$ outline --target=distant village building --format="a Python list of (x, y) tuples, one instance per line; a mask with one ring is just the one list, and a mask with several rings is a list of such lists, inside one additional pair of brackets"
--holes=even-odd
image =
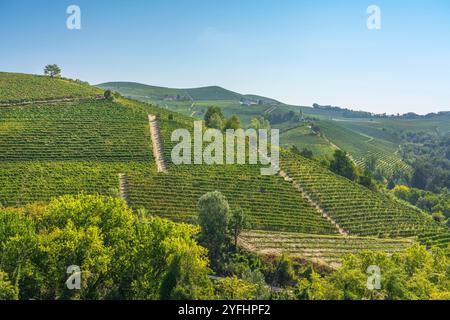
[(250, 99), (246, 99), (242, 98), (240, 100), (240, 104), (243, 105), (249, 106), (256, 105), (259, 103)]

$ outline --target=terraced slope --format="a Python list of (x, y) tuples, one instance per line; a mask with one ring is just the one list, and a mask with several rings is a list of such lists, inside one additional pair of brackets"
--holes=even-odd
[[(91, 100), (48, 104), (40, 103), (27, 106), (0, 107), (0, 201), (3, 205), (15, 207), (38, 201), (46, 202), (55, 196), (82, 192), (124, 196), (125, 190), (127, 199), (134, 209), (144, 207), (152, 214), (156, 214), (180, 221), (191, 221), (196, 212), (198, 198), (207, 191), (219, 190), (227, 196), (232, 209), (242, 208), (248, 216), (253, 229), (277, 232), (288, 232), (298, 246), (308, 242), (302, 238), (305, 233), (313, 238), (322, 235), (331, 235), (331, 242), (323, 243), (323, 251), (330, 250), (331, 243), (338, 244), (349, 240), (337, 234), (336, 228), (290, 183), (278, 176), (261, 176), (259, 166), (226, 166), (189, 165), (175, 166), (171, 161), (171, 151), (176, 142), (170, 141), (173, 130), (181, 128), (192, 129), (194, 119), (133, 100), (123, 99), (112, 102)], [(448, 241), (448, 230), (437, 227), (431, 220), (420, 212), (371, 192), (343, 178), (338, 177), (316, 163), (282, 152), (282, 167), (351, 235), (392, 237), (419, 236), (424, 243), (446, 245)], [(155, 115), (163, 143), (163, 155), (169, 173), (158, 173), (154, 158), (148, 118), (149, 114)], [(353, 245), (348, 248), (373, 248), (372, 241), (352, 237)], [(305, 251), (293, 252), (308, 258), (312, 257)], [(267, 243), (260, 248), (270, 249), (275, 245)], [(340, 258), (340, 252), (335, 252), (336, 259)], [(92, 98), (87, 93), (82, 99)], [(70, 94), (77, 94), (66, 88)], [(327, 261), (334, 263), (330, 256)], [(384, 240), (386, 245), (392, 240)], [(302, 233), (297, 236), (291, 233)]]
[(35, 75), (0, 72), (0, 104), (8, 103), (12, 103), (41, 100), (50, 100), (68, 98), (84, 98), (95, 97), (102, 94), (102, 91), (84, 83), (68, 80)]
[(24, 161), (0, 162), (0, 202), (3, 206), (20, 207), (33, 202), (48, 202), (54, 197), (69, 194), (75, 195), (82, 192), (89, 194), (95, 194), (119, 196), (119, 173), (129, 172), (134, 170), (141, 171), (155, 166), (150, 162), (147, 164), (131, 161), (127, 162), (103, 161), (75, 161), (71, 160), (67, 161), (30, 161)]
[(319, 126), (327, 138), (341, 149), (347, 151), (352, 157), (358, 166), (364, 168), (366, 161), (371, 157), (375, 157), (377, 160), (377, 166), (381, 167), (387, 172), (391, 172), (397, 168), (401, 168), (405, 170), (409, 170), (409, 166), (401, 160), (400, 156), (397, 154), (399, 150), (399, 145), (388, 140), (380, 140), (379, 135), (377, 137), (363, 134), (344, 127), (340, 126), (338, 122), (320, 121)]
[(197, 200), (206, 192), (217, 190), (221, 191), (229, 200), (232, 210), (242, 208), (247, 215), (253, 228), (263, 230), (271, 230), (288, 231), (321, 234), (337, 234), (336, 229), (325, 219), (298, 193), (280, 177), (260, 176), (259, 166), (207, 166), (189, 165), (191, 166), (170, 167), (167, 174), (156, 174), (152, 171), (148, 171), (143, 174), (139, 172), (129, 173), (129, 193), (132, 206), (137, 208), (142, 207), (146, 208), (153, 213), (178, 221), (191, 221), (197, 211)]
[(82, 191), (89, 193), (114, 194), (120, 191), (119, 175), (127, 177), (127, 197), (134, 208), (144, 207), (151, 212), (182, 221), (190, 221), (196, 212), (198, 198), (207, 191), (220, 190), (228, 197), (233, 209), (240, 207), (247, 212), (255, 228), (275, 230), (286, 230), (316, 233), (335, 234), (336, 230), (304, 199), (279, 177), (261, 177), (258, 166), (179, 166), (169, 165), (169, 174), (158, 174), (153, 154), (148, 115), (155, 114), (164, 144), (164, 158), (169, 164), (171, 150), (174, 144), (170, 138), (173, 130), (185, 127), (192, 129), (193, 121), (189, 118), (171, 114), (174, 120), (169, 120), (169, 112), (144, 104), (123, 99), (116, 103), (105, 101), (91, 101), (4, 107), (0, 109), (0, 148), (5, 151), (0, 156), (0, 177), (3, 183), (0, 187), (0, 202), (9, 206), (21, 206), (34, 201), (47, 201), (57, 195), (78, 193)]
[(0, 161), (47, 160), (83, 160), (106, 161), (130, 160), (137, 161), (146, 161), (152, 158), (150, 150), (150, 138), (145, 112), (132, 112), (127, 108), (115, 103), (104, 101), (88, 101), (82, 102), (51, 104), (38, 104), (30, 106), (0, 107)]
[(363, 187), (333, 173), (314, 162), (299, 156), (284, 151), (280, 167), (303, 188), (307, 191), (312, 198), (342, 227), (352, 235), (390, 237), (405, 237), (418, 236), (428, 232), (439, 233), (448, 233), (448, 229), (434, 222), (431, 217), (411, 207), (402, 204), (392, 199)]
[(284, 232), (248, 231), (241, 236), (240, 242), (242, 247), (253, 252), (256, 252), (261, 255), (276, 255), (284, 253), (296, 258), (304, 259), (310, 261), (320, 264), (325, 264), (334, 267), (338, 267), (344, 255), (351, 253), (356, 253), (363, 250), (374, 251), (382, 251), (391, 254), (405, 249), (414, 242), (408, 239), (383, 239), (371, 237), (347, 237), (323, 235), (316, 235)]

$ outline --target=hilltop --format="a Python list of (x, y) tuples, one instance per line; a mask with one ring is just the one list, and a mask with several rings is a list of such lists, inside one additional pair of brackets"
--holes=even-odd
[(0, 104), (28, 102), (26, 101), (51, 100), (73, 98), (93, 98), (98, 95), (102, 95), (102, 91), (89, 85), (88, 83), (77, 80), (66, 79), (62, 78), (53, 78), (45, 76), (25, 74), (11, 73), (0, 72)]
[(181, 89), (154, 86), (131, 82), (108, 82), (106, 83), (98, 84), (97, 87), (103, 89), (108, 89), (119, 92), (124, 96), (132, 98), (144, 99), (156, 101), (185, 101), (187, 100), (192, 102), (199, 101), (219, 101), (223, 100), (234, 101), (243, 101), (248, 100), (256, 103), (259, 101), (266, 103), (274, 103), (281, 104), (277, 100), (255, 95), (240, 94), (223, 88), (219, 86), (211, 86), (195, 88)]

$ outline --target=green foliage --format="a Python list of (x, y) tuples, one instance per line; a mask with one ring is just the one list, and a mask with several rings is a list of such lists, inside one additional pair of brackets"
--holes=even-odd
[(358, 183), (365, 187), (370, 189), (374, 191), (376, 191), (376, 186), (374, 181), (373, 176), (371, 173), (366, 171), (364, 174), (359, 176), (358, 179)]
[(114, 99), (114, 95), (112, 91), (110, 90), (105, 90), (103, 95), (106, 100), (108, 100), (112, 101)]
[[(206, 250), (196, 244), (194, 237), (199, 231), (195, 226), (178, 224), (155, 217), (141, 217), (137, 219), (122, 200), (106, 197), (80, 195), (57, 198), (45, 207), (34, 205), (23, 210), (1, 211), (0, 236), (1, 257), (0, 262), (0, 287), (5, 289), (6, 298), (37, 299), (152, 299), (165, 298), (204, 299), (213, 297), (213, 288), (208, 276), (209, 270)], [(81, 290), (69, 290), (64, 283), (68, 277), (65, 269), (75, 264), (81, 268)]]
[[(296, 291), (299, 298), (305, 298), (321, 300), (336, 299), (356, 300), (371, 299), (404, 300), (418, 300), (439, 299), (448, 297), (450, 289), (450, 274), (448, 257), (441, 249), (436, 249), (430, 252), (421, 246), (415, 245), (402, 252), (389, 256), (384, 253), (375, 253), (367, 251), (354, 255), (349, 255), (345, 258), (342, 266), (337, 271), (323, 277), (314, 273), (310, 279), (303, 279), (299, 281)], [(379, 266), (381, 290), (370, 290), (367, 285), (369, 275), (367, 271), (369, 266)]]
[(237, 248), (237, 244), (239, 235), (240, 235), (243, 230), (243, 229), (247, 227), (247, 220), (245, 215), (242, 209), (240, 208), (238, 209), (233, 211), (231, 216), (229, 229), (230, 229), (232, 236), (234, 240), (234, 244), (235, 248)]
[(205, 112), (204, 120), (207, 127), (222, 130), (222, 129), (224, 125), (225, 118), (220, 108), (216, 107), (208, 107), (206, 114)]
[(220, 259), (229, 244), (230, 239), (228, 230), (230, 222), (230, 212), (229, 205), (225, 197), (220, 192), (216, 191), (215, 192), (211, 192), (204, 195), (199, 199), (198, 206), (198, 222), (201, 227), (200, 242), (207, 248), (208, 248), (211, 260), (216, 261)]
[(283, 254), (275, 259), (274, 263), (271, 266), (272, 269), (269, 272), (270, 276), (268, 280), (272, 284), (280, 286), (287, 286), (294, 283), (296, 279), (296, 276), (293, 267), (293, 263), (291, 259), (287, 255)]
[(17, 300), (18, 298), (18, 289), (10, 282), (7, 274), (1, 271), (0, 272), (0, 300)]
[(334, 154), (334, 158), (330, 163), (330, 170), (337, 174), (347, 178), (348, 179), (354, 181), (357, 179), (357, 173), (356, 168), (345, 152), (340, 150), (336, 150)]
[(235, 115), (232, 116), (226, 120), (224, 127), (224, 129), (231, 129), (236, 130), (240, 128), (241, 128), (241, 126), (240, 119)]
[(431, 192), (418, 189), (414, 188), (410, 188), (406, 186), (399, 185), (394, 188), (391, 191), (396, 197), (402, 200), (406, 201), (415, 206), (416, 206), (432, 215), (435, 214), (436, 220), (442, 221), (446, 219), (450, 219), (450, 195), (449, 191), (444, 191), (440, 194), (434, 194)]
[(221, 117), (218, 113), (214, 113), (209, 119), (207, 123), (206, 124), (209, 128), (221, 130), (225, 127), (224, 126), (223, 120)]
[(334, 144), (341, 149), (346, 151), (352, 158), (358, 166), (365, 169), (365, 165), (369, 163), (369, 171), (374, 172), (373, 167), (373, 159), (376, 159), (376, 169), (379, 168), (383, 173), (383, 177), (389, 180), (392, 174), (400, 168), (406, 172), (410, 171), (410, 167), (402, 160), (399, 147), (399, 139), (393, 138), (391, 134), (384, 133), (379, 127), (381, 124), (377, 123), (373, 123), (366, 120), (355, 121), (321, 121), (317, 122), (321, 129), (322, 134)]
[(215, 286), (217, 295), (222, 299), (227, 300), (252, 300), (256, 299), (257, 291), (258, 290), (257, 285), (251, 283), (233, 276), (234, 277), (228, 277), (218, 280)]
[[(42, 104), (26, 106), (3, 107), (0, 112), (0, 180), (0, 201), (6, 205), (20, 207), (34, 201), (48, 202), (52, 197), (67, 194), (87, 193), (109, 195), (118, 188), (118, 173), (127, 173), (129, 203), (135, 209), (143, 207), (150, 213), (180, 222), (191, 222), (196, 215), (198, 199), (207, 192), (218, 190), (229, 199), (230, 213), (242, 208), (253, 228), (264, 232), (268, 237), (254, 236), (251, 243), (256, 250), (292, 253), (300, 253), (307, 260), (337, 264), (345, 252), (356, 252), (362, 249), (379, 249), (383, 247), (390, 253), (409, 245), (410, 241), (403, 238), (416, 236), (427, 245), (438, 244), (445, 247), (450, 239), (446, 228), (414, 208), (369, 190), (336, 175), (313, 161), (281, 151), (283, 169), (350, 234), (364, 237), (339, 237), (335, 228), (291, 184), (277, 176), (268, 177), (260, 175), (259, 166), (177, 166), (170, 164), (171, 134), (174, 129), (186, 128), (192, 132), (192, 119), (164, 109), (118, 97), (115, 102), (100, 101)], [(74, 217), (73, 226), (67, 222), (55, 228), (50, 223), (48, 231), (33, 231), (36, 245), (43, 244), (41, 254), (48, 261), (60, 260), (61, 244), (84, 245), (83, 251), (92, 252), (90, 259), (98, 259), (99, 269), (106, 264), (109, 270), (124, 268), (123, 276), (104, 277), (95, 284), (96, 274), (85, 274), (92, 281), (83, 284), (90, 292), (85, 295), (113, 298), (126, 297), (145, 299), (163, 296), (171, 299), (208, 296), (207, 270), (201, 266), (207, 264), (206, 251), (200, 247), (173, 251), (166, 243), (189, 243), (198, 232), (186, 227), (185, 234), (177, 234), (165, 222), (160, 224), (141, 212), (135, 219), (141, 219), (148, 228), (133, 222), (132, 244), (120, 246), (130, 257), (114, 263), (115, 252), (104, 240), (112, 237), (97, 224), (79, 225)], [(98, 91), (79, 82), (47, 77), (26, 76), (5, 77), (7, 81), (0, 91), (0, 96), (40, 99), (64, 97), (94, 97)], [(9, 281), (14, 285), (18, 279), (21, 292), (29, 292), (32, 297), (67, 296), (63, 288), (43, 285), (39, 277), (45, 272), (53, 272), (50, 267), (53, 262), (42, 262), (36, 270), (35, 258), (31, 254), (21, 258), (24, 262), (19, 266), (5, 263), (0, 269), (8, 273)], [(169, 174), (159, 174), (155, 172), (151, 141), (148, 128), (148, 113), (157, 115), (164, 145), (163, 156), (168, 162)], [(238, 114), (245, 125), (257, 113), (273, 112), (272, 106), (239, 107), (246, 115), (225, 108), (233, 103), (222, 101), (219, 105), (227, 116)], [(205, 101), (201, 104), (188, 99), (189, 115), (216, 103)], [(29, 215), (31, 228), (40, 228), (40, 222), (31, 217), (43, 216), (36, 207)], [(68, 247), (69, 256), (82, 261), (88, 260), (81, 252)], [(278, 242), (279, 233), (291, 231), (285, 243)], [(240, 272), (238, 277), (251, 282), (243, 272), (257, 272), (252, 269)], [(374, 148), (368, 137), (360, 136), (361, 141)], [(198, 272), (185, 272), (191, 265), (198, 266)], [(377, 166), (384, 168), (383, 157), (378, 157)], [(324, 134), (328, 128), (321, 122), (317, 122)], [(22, 248), (12, 246), (8, 250), (20, 253)], [(167, 283), (167, 290), (162, 290), (162, 282)], [(330, 243), (336, 245), (340, 250), (330, 248)], [(395, 157), (396, 146), (390, 153)], [(177, 101), (186, 99), (181, 94)], [(172, 113), (175, 119), (167, 121)], [(149, 263), (158, 267), (149, 269)], [(305, 126), (304, 130), (310, 134), (310, 129)], [(167, 236), (154, 236), (161, 232)], [(325, 139), (314, 134), (315, 139)], [(52, 90), (60, 86), (59, 92)], [(329, 239), (322, 234), (332, 235)], [(37, 288), (50, 288), (42, 291)]]
[(450, 189), (450, 160), (448, 156), (450, 153), (450, 133), (441, 136), (437, 134), (433, 128), (433, 132), (408, 132), (404, 133), (404, 140), (406, 140), (401, 149), (403, 158), (413, 166), (413, 176), (411, 180), (411, 186), (417, 188), (438, 193), (445, 188)]
[(44, 74), (49, 76), (53, 78), (54, 77), (60, 77), (61, 73), (61, 70), (59, 66), (55, 64), (50, 64), (52, 65), (46, 65), (44, 69)]
[(307, 148), (304, 148), (301, 150), (300, 151), (296, 145), (292, 145), (290, 149), (291, 152), (295, 154), (300, 155), (306, 158), (311, 159), (313, 158), (313, 152)]
[(250, 126), (250, 128), (257, 129), (255, 130), (264, 129), (269, 130), (271, 129), (270, 122), (263, 117), (262, 116), (258, 116), (251, 119)]

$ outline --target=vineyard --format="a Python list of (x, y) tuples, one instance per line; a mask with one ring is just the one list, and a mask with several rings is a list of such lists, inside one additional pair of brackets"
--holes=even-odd
[(383, 239), (371, 237), (347, 237), (323, 235), (317, 235), (283, 232), (249, 231), (242, 236), (241, 243), (243, 247), (261, 255), (277, 255), (284, 253), (296, 258), (305, 259), (320, 264), (324, 264), (333, 267), (339, 266), (342, 258), (347, 254), (359, 252), (363, 250), (374, 251), (382, 251), (391, 254), (405, 249), (414, 242), (408, 239)]
[(0, 104), (42, 100), (49, 100), (69, 98), (87, 98), (102, 94), (102, 91), (98, 89), (82, 83), (71, 80), (60, 79), (33, 75), (0, 72)]
[(402, 161), (399, 155), (397, 155), (398, 149), (398, 144), (385, 140), (360, 133), (346, 128), (338, 124), (338, 122), (320, 121), (319, 126), (323, 134), (333, 143), (350, 154), (358, 166), (364, 168), (366, 161), (373, 157), (373, 158), (377, 159), (377, 166), (389, 173), (392, 173), (395, 169), (409, 170), (409, 166)]
[(361, 236), (396, 237), (406, 237), (417, 236), (432, 232), (436, 234), (448, 234), (449, 230), (433, 221), (431, 217), (412, 207), (406, 206), (388, 197), (365, 188), (333, 173), (311, 161), (284, 151), (281, 163), (283, 170), (306, 190), (309, 194), (323, 209), (329, 213), (338, 224), (351, 234)]
[[(0, 78), (1, 86), (0, 101), (13, 101), (46, 100), (63, 97), (81, 97), (83, 101), (45, 103), (41, 102), (24, 106), (4, 106), (0, 108), (0, 204), (9, 207), (21, 207), (32, 202), (48, 202), (54, 197), (66, 194), (86, 193), (119, 196), (126, 176), (127, 199), (134, 210), (145, 208), (149, 213), (184, 222), (194, 222), (199, 197), (209, 191), (219, 190), (226, 196), (232, 210), (242, 209), (248, 218), (250, 227), (242, 240), (257, 252), (284, 252), (307, 259), (317, 260), (337, 265), (343, 254), (364, 249), (394, 252), (409, 245), (411, 236), (428, 245), (447, 246), (450, 240), (448, 229), (439, 226), (421, 212), (335, 175), (317, 163), (283, 151), (281, 162), (282, 168), (352, 237), (344, 237), (292, 183), (279, 176), (261, 176), (259, 165), (174, 165), (171, 161), (171, 150), (177, 142), (171, 142), (172, 131), (181, 128), (193, 129), (193, 118), (143, 103), (123, 98), (112, 101), (94, 99), (98, 90), (72, 81), (34, 76), (1, 73)], [(154, 157), (148, 115), (155, 115), (163, 143), (164, 159), (167, 165), (167, 172), (158, 174)]]
[(105, 101), (88, 101), (90, 102), (64, 103), (47, 105), (43, 104), (28, 106), (4, 107), (0, 108), (0, 161), (47, 160), (88, 160), (111, 161), (125, 160), (146, 161), (151, 159), (149, 131), (145, 129), (148, 125), (144, 112), (132, 112), (128, 109), (118, 104)]
[(284, 182), (280, 177), (261, 176), (257, 166), (200, 166), (192, 165), (179, 167), (178, 169), (169, 167), (169, 174), (156, 174), (152, 172), (147, 172), (143, 175), (139, 172), (129, 173), (129, 193), (132, 206), (137, 208), (143, 207), (154, 213), (176, 221), (191, 222), (197, 211), (197, 201), (205, 193), (217, 190), (222, 192), (227, 198), (230, 203), (232, 210), (243, 209), (253, 229), (287, 231), (320, 234), (336, 234), (335, 228), (326, 220), (320, 216), (318, 212), (289, 185)]

